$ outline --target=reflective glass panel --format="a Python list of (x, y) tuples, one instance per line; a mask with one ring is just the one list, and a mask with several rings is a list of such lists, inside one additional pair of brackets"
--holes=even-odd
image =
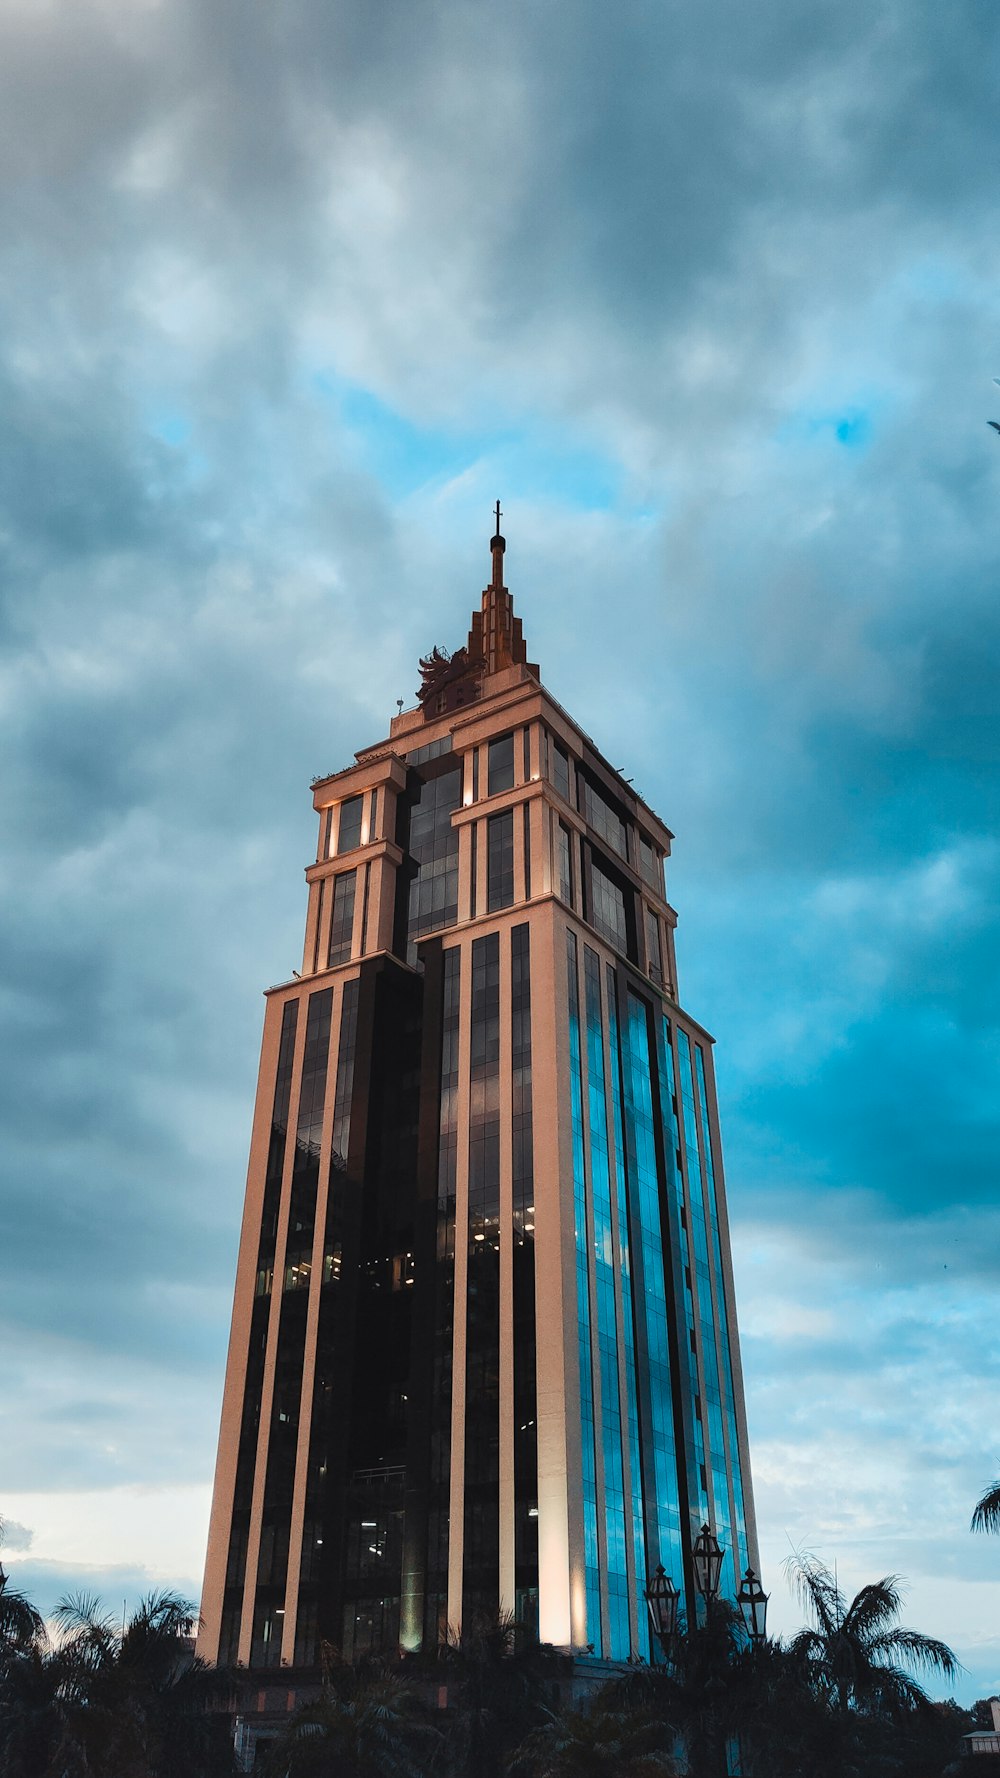
[(338, 832), (338, 853), (344, 853), (357, 847), (361, 841), (362, 818), (364, 798), (360, 795), (348, 799), (341, 805)]

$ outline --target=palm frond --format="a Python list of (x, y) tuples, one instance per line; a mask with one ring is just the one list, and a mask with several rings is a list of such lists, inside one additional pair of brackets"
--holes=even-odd
[(942, 1674), (948, 1680), (954, 1679), (960, 1670), (960, 1665), (951, 1649), (942, 1641), (898, 1625), (872, 1640), (872, 1649), (902, 1657), (919, 1671)]
[(863, 1586), (853, 1600), (844, 1617), (844, 1628), (848, 1633), (855, 1632), (864, 1635), (875, 1632), (895, 1618), (902, 1604), (900, 1577), (896, 1575), (889, 1575), (876, 1582)]
[(835, 1633), (842, 1623), (845, 1615), (845, 1603), (835, 1578), (827, 1567), (811, 1554), (796, 1552), (784, 1565), (791, 1584), (803, 1607), (812, 1612), (820, 1629), (827, 1635)]
[(1000, 1481), (996, 1481), (987, 1489), (977, 1504), (972, 1517), (970, 1529), (974, 1532), (1000, 1533)]

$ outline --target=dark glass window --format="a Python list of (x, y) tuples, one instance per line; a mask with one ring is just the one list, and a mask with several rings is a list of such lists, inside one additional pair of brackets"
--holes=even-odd
[(356, 872), (352, 871), (335, 878), (328, 958), (328, 967), (349, 960), (351, 955), (356, 881)]
[(514, 787), (514, 740), (513, 733), (495, 740), (489, 743), (488, 774), (488, 795)]
[(480, 750), (478, 746), (473, 749), (472, 762), (472, 798), (474, 802), (478, 800), (479, 796), (479, 764)]
[(567, 802), (570, 800), (570, 780), (569, 757), (565, 750), (557, 742), (553, 741), (550, 754), (551, 778), (556, 789)]
[(624, 892), (602, 869), (594, 858), (591, 869), (591, 897), (590, 922), (596, 931), (618, 950), (624, 953), (628, 952), (628, 931)]
[(639, 863), (641, 875), (649, 885), (662, 895), (664, 890), (662, 862), (658, 851), (648, 839), (640, 833), (639, 838)]
[(514, 897), (513, 810), (508, 810), (501, 814), (490, 818), (488, 822), (488, 910), (493, 911), (512, 905)]
[(663, 977), (659, 921), (654, 911), (647, 906), (645, 912), (646, 937), (648, 970), (652, 979), (662, 983)]
[(530, 727), (526, 727), (522, 730), (523, 744), (523, 778), (525, 782), (530, 781), (531, 775), (530, 752)]
[(513, 1282), (514, 1509), (515, 1517), (515, 1617), (526, 1635), (536, 1634), (538, 1573), (536, 1345), (531, 1047), (530, 952), (528, 925), (518, 925), (511, 932), (512, 1156)]
[(628, 831), (626, 823), (613, 805), (588, 780), (580, 777), (580, 799), (581, 809), (587, 821), (623, 859), (628, 859)]
[(569, 829), (561, 821), (558, 825), (557, 838), (559, 892), (561, 898), (571, 906), (573, 905), (572, 842)]
[(525, 897), (530, 899), (531, 893), (531, 849), (530, 826), (530, 804), (526, 802), (522, 805), (523, 809), (523, 834)]
[(452, 748), (452, 739), (449, 733), (435, 741), (418, 748), (407, 754), (407, 759), (411, 765), (417, 765), (450, 752)]
[(466, 1338), (464, 1569), (463, 1616), (467, 1619), (476, 1613), (495, 1617), (498, 1602), (499, 1528), (499, 1381), (500, 1359), (499, 1274), (500, 1262), (500, 975), (499, 936), (494, 933), (472, 943), (472, 966), (468, 1201), (469, 1235)]
[(452, 769), (425, 781), (419, 786), (418, 797), (410, 812), (408, 848), (417, 870), (410, 884), (408, 915), (408, 937), (411, 942), (421, 935), (456, 923), (458, 916), (458, 830), (452, 827), (452, 814), (460, 807), (462, 771), (457, 765)]
[(338, 832), (338, 853), (342, 853), (355, 849), (361, 842), (362, 816), (364, 799), (361, 795), (348, 799), (341, 805)]

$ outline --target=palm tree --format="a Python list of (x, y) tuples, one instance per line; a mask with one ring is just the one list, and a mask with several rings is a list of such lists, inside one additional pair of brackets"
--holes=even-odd
[(653, 1717), (616, 1707), (599, 1697), (591, 1708), (566, 1711), (530, 1733), (511, 1758), (508, 1769), (512, 1775), (530, 1774), (530, 1778), (673, 1778), (679, 1769), (674, 1759), (664, 1746), (666, 1727)]
[(281, 1778), (388, 1778), (423, 1778), (440, 1741), (439, 1731), (429, 1723), (418, 1696), (387, 1664), (375, 1660), (353, 1668), (345, 1664), (326, 1664), (322, 1694), (298, 1710), (269, 1749), (266, 1770)]
[(977, 1504), (973, 1514), (970, 1529), (975, 1532), (979, 1531), (1000, 1533), (1000, 1481), (995, 1481), (985, 1492)]
[(5, 1581), (0, 1592), (0, 1778), (223, 1778), (234, 1771), (228, 1720), (219, 1710), (220, 1677), (195, 1658), (190, 1639), (195, 1622), (191, 1605), (164, 1592), (146, 1599), (122, 1626), (103, 1613), (96, 1599), (87, 1596), (63, 1602), (55, 1612), (56, 1639), (50, 1642), (38, 1612), (20, 1595), (11, 1593)]
[(537, 1647), (518, 1648), (513, 1614), (502, 1612), (496, 1616), (472, 1617), (457, 1635), (450, 1631), (439, 1656), (448, 1688), (448, 1701), (456, 1713), (448, 1734), (447, 1753), (449, 1769), (456, 1774), (476, 1773), (476, 1778), (497, 1778), (508, 1756), (543, 1719), (545, 1712), (545, 1672), (551, 1653)]
[(791, 1654), (803, 1660), (816, 1688), (838, 1710), (855, 1710), (875, 1716), (895, 1716), (928, 1703), (926, 1693), (910, 1669), (951, 1679), (959, 1668), (952, 1651), (942, 1642), (896, 1624), (901, 1602), (899, 1577), (890, 1575), (863, 1587), (848, 1605), (833, 1574), (813, 1556), (796, 1557), (791, 1568), (801, 1598), (815, 1622), (798, 1633), (790, 1645)]
[(7, 1575), (0, 1565), (0, 1663), (17, 1654), (24, 1653), (36, 1644), (45, 1641), (45, 1631), (41, 1616), (23, 1593), (10, 1587)]

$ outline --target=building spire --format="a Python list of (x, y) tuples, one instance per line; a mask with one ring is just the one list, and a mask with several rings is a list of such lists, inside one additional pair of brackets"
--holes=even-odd
[(501, 508), (499, 498), (495, 505), (496, 529), (491, 541), (492, 563), (492, 575), (491, 590), (503, 591), (503, 556), (505, 549), (505, 540), (500, 532)]

